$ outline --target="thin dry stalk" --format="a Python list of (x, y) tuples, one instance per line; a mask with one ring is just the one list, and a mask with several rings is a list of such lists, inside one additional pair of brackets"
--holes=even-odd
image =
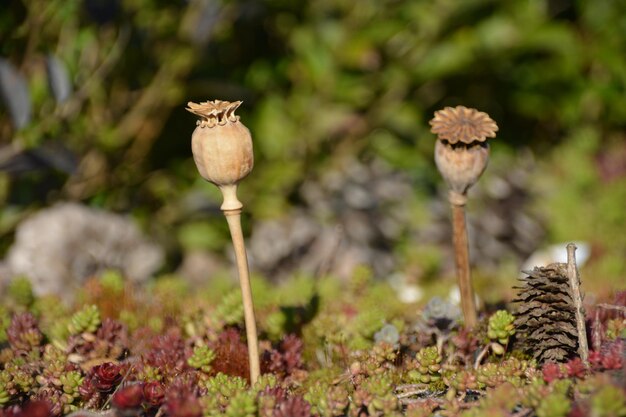
[(223, 210), (227, 220), (235, 252), (244, 309), (244, 316), (247, 339), (250, 369), (250, 375), (251, 385), (255, 384), (260, 375), (259, 351), (257, 333), (248, 266), (246, 250), (241, 225), (241, 209), (236, 209), (232, 210)]
[(241, 213), (243, 205), (237, 198), (237, 184), (232, 184), (219, 187), (224, 199), (221, 209), (225, 216), (228, 224), (235, 253), (244, 310), (244, 319), (246, 331), (250, 371), (250, 381), (253, 386), (260, 376), (260, 366), (258, 340), (253, 302), (245, 243), (241, 226)]
[(477, 323), (477, 312), (470, 271), (469, 258), (469, 249), (465, 216), (465, 206), (451, 202), (453, 222), (453, 242), (455, 250), (455, 259), (459, 289), (460, 291), (461, 305), (464, 317), (466, 327), (471, 328), (475, 327)]
[(576, 248), (575, 244), (569, 243), (567, 246), (567, 273), (572, 294), (572, 298), (574, 303), (575, 309), (576, 324), (577, 328), (579, 343), (578, 347), (580, 357), (585, 366), (589, 368), (588, 356), (589, 358), (589, 350), (587, 340), (585, 322), (585, 315), (580, 287), (580, 278), (576, 262), (576, 258), (575, 254)]
[(597, 307), (602, 308), (608, 310), (620, 311), (621, 312), (626, 316), (626, 307), (624, 306), (610, 304), (602, 303), (601, 304), (597, 304)]

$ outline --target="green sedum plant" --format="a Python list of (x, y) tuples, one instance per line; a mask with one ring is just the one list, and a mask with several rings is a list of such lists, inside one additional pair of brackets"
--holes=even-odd
[(489, 318), (487, 336), (492, 340), (491, 349), (497, 354), (502, 355), (509, 344), (509, 340), (516, 333), (514, 324), (515, 318), (513, 315), (505, 310), (499, 310)]
[(436, 346), (429, 346), (431, 347), (422, 348), (416, 355), (414, 361), (411, 362), (411, 369), (408, 374), (408, 377), (415, 382), (426, 383), (430, 383), (438, 381), (441, 377), (440, 373), (441, 367), (442, 357), (439, 353)]
[(101, 324), (101, 319), (99, 310), (96, 305), (89, 305), (72, 315), (72, 316), (68, 325), (68, 330), (73, 336), (84, 332), (89, 333), (94, 333)]

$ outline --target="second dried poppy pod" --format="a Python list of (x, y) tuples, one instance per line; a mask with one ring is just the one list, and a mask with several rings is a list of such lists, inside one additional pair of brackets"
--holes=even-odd
[(438, 169), (444, 178), (450, 189), (452, 196), (462, 202), (469, 188), (476, 183), (486, 168), (489, 157), (489, 146), (486, 141), (488, 137), (495, 137), (495, 133), (498, 129), (496, 124), (486, 113), (461, 106), (454, 108), (448, 107), (435, 113), (435, 117), (431, 121), (432, 130), (438, 137), (435, 147), (435, 161)]
[(486, 141), (487, 137), (495, 137), (495, 133), (498, 129), (496, 123), (485, 113), (462, 106), (454, 108), (448, 107), (435, 113), (435, 117), (430, 122), (432, 127), (431, 131), (439, 136), (435, 148), (435, 161), (438, 168), (450, 188), (448, 197), (452, 210), (453, 241), (455, 250), (455, 261), (462, 307), (466, 326), (471, 328), (477, 324), (477, 313), (470, 273), (469, 256), (469, 248), (465, 215), (465, 205), (467, 201), (467, 191), (479, 178), (487, 166), (489, 151)]
[(231, 102), (216, 100), (197, 103), (189, 102), (187, 110), (201, 117), (192, 135), (192, 150), (195, 163), (200, 174), (204, 179), (218, 186), (224, 193), (224, 202), (222, 209), (238, 209), (243, 206), (232, 193), (239, 181), (246, 177), (252, 170), (254, 162), (252, 141), (250, 131), (239, 121), (239, 116), (235, 115), (235, 110), (241, 105), (241, 101)]

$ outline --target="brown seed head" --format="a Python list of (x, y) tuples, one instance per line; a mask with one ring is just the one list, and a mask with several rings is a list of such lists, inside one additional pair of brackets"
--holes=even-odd
[(234, 114), (235, 110), (242, 104), (242, 101), (231, 102), (219, 100), (215, 100), (198, 103), (188, 102), (186, 110), (202, 118), (196, 124), (205, 127), (213, 127), (217, 125), (224, 125), (229, 122), (237, 122), (240, 117)]
[(187, 110), (200, 117), (192, 136), (192, 150), (195, 162), (201, 176), (219, 187), (234, 186), (251, 172), (254, 163), (252, 141), (249, 130), (240, 122), (239, 117), (234, 112), (240, 106), (241, 101), (231, 102), (217, 100), (198, 103), (189, 102)]
[(431, 127), (431, 132), (437, 135), (439, 140), (444, 140), (453, 145), (459, 142), (470, 144), (474, 142), (484, 142), (489, 137), (494, 138), (498, 129), (497, 124), (491, 119), (487, 113), (482, 112), (462, 106), (453, 107), (447, 107), (442, 110), (435, 112), (435, 116), (430, 122)]

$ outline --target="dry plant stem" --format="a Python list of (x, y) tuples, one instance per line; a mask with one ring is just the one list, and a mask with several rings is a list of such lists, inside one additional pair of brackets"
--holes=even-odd
[(244, 314), (250, 365), (250, 374), (251, 384), (255, 383), (260, 375), (259, 353), (255, 318), (246, 252), (243, 235), (241, 227), (241, 209), (223, 210), (228, 223), (235, 251), (237, 263), (239, 278), (242, 294), (244, 310)]
[(481, 351), (478, 355), (475, 361), (474, 365), (474, 369), (478, 369), (482, 362), (485, 357), (489, 351), (491, 347), (491, 344), (487, 344)]
[(609, 310), (619, 311), (626, 315), (626, 307), (624, 306), (610, 304), (602, 303), (601, 304), (597, 304), (597, 307)]
[(465, 206), (462, 202), (461, 196), (455, 193), (451, 193), (450, 197), (450, 201), (452, 209), (453, 225), (453, 239), (458, 283), (460, 292), (461, 304), (466, 327), (471, 328), (475, 327), (477, 323), (477, 314), (475, 301), (470, 272), (469, 259), (469, 249), (465, 216)]
[(258, 340), (252, 296), (246, 250), (241, 225), (241, 204), (236, 197), (236, 185), (220, 187), (224, 197), (224, 202), (221, 208), (227, 220), (235, 252), (244, 309), (244, 317), (246, 330), (250, 370), (250, 377), (251, 385), (254, 385), (260, 376), (260, 369)]
[(580, 279), (575, 256), (576, 247), (574, 243), (567, 244), (567, 273), (575, 307), (575, 313), (577, 328), (579, 343), (579, 354), (582, 361), (586, 367), (589, 367), (588, 357), (589, 355), (589, 350), (587, 340), (585, 322), (585, 317), (580, 286)]
[(603, 339), (602, 334), (602, 326), (599, 314), (600, 312), (598, 308), (595, 312), (594, 320), (593, 321), (591, 331), (591, 335), (592, 347), (593, 351), (598, 352), (600, 351)]

